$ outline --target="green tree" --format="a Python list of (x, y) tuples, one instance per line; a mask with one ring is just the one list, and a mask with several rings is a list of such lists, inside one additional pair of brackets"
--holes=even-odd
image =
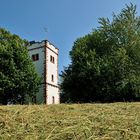
[(17, 103), (21, 103), (21, 104), (25, 103), (26, 98), (29, 97), (33, 99), (34, 98), (36, 93), (38, 90), (40, 82), (40, 79), (35, 70), (34, 66), (31, 61), (29, 57), (27, 47), (28, 43), (26, 40), (22, 40), (19, 36), (11, 34), (10, 32), (2, 28), (0, 28), (0, 104), (7, 104), (8, 102)]
[(126, 8), (122, 10), (120, 14), (118, 15), (113, 14), (112, 22), (107, 18), (99, 18), (99, 24), (100, 24), (99, 28), (93, 30), (93, 32), (83, 37), (76, 40), (72, 49), (70, 53), (71, 60), (71, 64), (63, 71), (61, 76), (62, 80), (61, 86), (62, 94), (62, 101), (83, 102), (88, 102), (99, 101), (103, 102), (122, 101), (140, 100), (140, 17), (136, 15), (136, 6), (132, 4), (128, 5), (130, 6), (126, 5)]

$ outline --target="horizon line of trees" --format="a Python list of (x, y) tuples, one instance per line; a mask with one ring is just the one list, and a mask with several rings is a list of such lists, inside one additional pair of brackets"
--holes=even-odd
[[(131, 4), (126, 6), (126, 8), (122, 9), (121, 13), (117, 15), (113, 14), (112, 22), (107, 18), (100, 18), (99, 21), (100, 26), (87, 35), (83, 37), (79, 38), (75, 41), (72, 49), (70, 52), (71, 64), (62, 71), (61, 78), (62, 81), (60, 85), (62, 93), (61, 94), (61, 102), (72, 102), (76, 103), (95, 102), (105, 102), (128, 101), (140, 101), (140, 18), (137, 14), (136, 9), (136, 5)], [(23, 104), (27, 103), (27, 99), (33, 99), (29, 102), (35, 102), (36, 93), (38, 92), (41, 80), (35, 69), (34, 65), (29, 57), (28, 51), (27, 49), (28, 41), (22, 39), (17, 35), (12, 34), (8, 31), (0, 27), (0, 104), (6, 104), (10, 102), (14, 104)]]

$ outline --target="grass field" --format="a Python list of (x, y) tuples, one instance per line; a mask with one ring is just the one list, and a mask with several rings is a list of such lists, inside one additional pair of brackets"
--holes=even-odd
[(0, 140), (130, 140), (140, 140), (140, 103), (114, 103), (110, 104), (77, 104), (69, 105), (65, 104), (57, 105), (51, 105), (49, 106), (43, 105), (15, 106), (0, 106)]

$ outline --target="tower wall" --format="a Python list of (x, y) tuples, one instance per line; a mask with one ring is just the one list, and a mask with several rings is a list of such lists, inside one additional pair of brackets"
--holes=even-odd
[(59, 95), (58, 80), (58, 49), (54, 47), (51, 43), (47, 42), (46, 43), (46, 47), (47, 63), (47, 73), (46, 71), (47, 77), (47, 96), (46, 100), (47, 104), (58, 104), (60, 102)]

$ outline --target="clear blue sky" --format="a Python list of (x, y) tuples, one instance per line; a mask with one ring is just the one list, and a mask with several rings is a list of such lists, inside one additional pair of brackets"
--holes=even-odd
[[(30, 41), (33, 40), (40, 41), (46, 39), (52, 42), (55, 46), (59, 48), (59, 73), (64, 69), (62, 68), (70, 63), (69, 52), (73, 46), (73, 42), (79, 37), (81, 37), (91, 32), (94, 27), (95, 29), (98, 25), (98, 17), (107, 17), (111, 19), (113, 12), (118, 13), (125, 7), (125, 4), (129, 4), (131, 2), (137, 5), (138, 16), (140, 13), (140, 0), (0, 0), (0, 27), (3, 27), (15, 34), (17, 34), (21, 37)], [(43, 29), (47, 27), (47, 32)]]

